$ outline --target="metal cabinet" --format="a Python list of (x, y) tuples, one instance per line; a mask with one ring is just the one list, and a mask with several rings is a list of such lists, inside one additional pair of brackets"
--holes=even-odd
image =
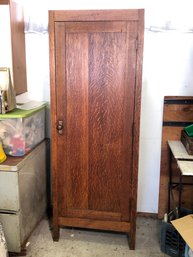
[(44, 214), (46, 209), (46, 155), (47, 143), (46, 139), (27, 155), (22, 157), (9, 157), (0, 167), (0, 222), (2, 223), (9, 252), (21, 252), (24, 248), (26, 242), (30, 234), (33, 230)]

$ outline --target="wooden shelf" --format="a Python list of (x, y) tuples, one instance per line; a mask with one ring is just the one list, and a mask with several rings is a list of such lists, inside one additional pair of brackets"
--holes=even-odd
[(173, 141), (169, 140), (168, 142), (170, 149), (171, 150), (173, 155), (175, 159), (180, 160), (178, 159), (189, 160), (193, 160), (193, 155), (189, 155), (186, 150), (184, 146), (181, 141)]
[(177, 161), (178, 166), (181, 172), (182, 176), (193, 176), (193, 161), (184, 161), (180, 160), (182, 161)]

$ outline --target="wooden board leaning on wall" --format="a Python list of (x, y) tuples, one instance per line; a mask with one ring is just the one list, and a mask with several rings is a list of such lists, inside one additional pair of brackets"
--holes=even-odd
[[(12, 79), (12, 83), (16, 92), (16, 96), (17, 95), (27, 92), (27, 83), (26, 62), (26, 49), (25, 44), (24, 23), (24, 13), (22, 3), (21, 1), (7, 0), (0, 0), (0, 7), (4, 5), (8, 5), (9, 6), (9, 10), (11, 35), (11, 59), (12, 65), (11, 69), (12, 71), (11, 75)], [(1, 26), (4, 27), (4, 20), (2, 21), (1, 19)], [(0, 49), (2, 51), (4, 51), (4, 49)]]
[[(167, 213), (168, 195), (169, 166), (169, 150), (167, 142), (169, 140), (180, 140), (181, 134), (182, 129), (187, 126), (193, 123), (193, 97), (181, 96), (165, 96), (164, 100), (163, 121), (162, 134), (161, 159), (160, 176), (160, 184), (159, 199), (158, 214), (158, 218), (162, 219), (164, 217), (164, 213)], [(184, 186), (182, 196), (182, 206), (189, 209), (193, 209), (193, 186)], [(174, 203), (178, 204), (177, 203), (178, 192), (176, 188), (173, 192), (174, 201), (173, 202), (173, 207), (175, 207)], [(175, 163), (172, 163), (174, 172), (177, 172), (177, 168)], [(193, 182), (193, 177), (189, 177), (185, 179), (189, 181), (189, 182)]]

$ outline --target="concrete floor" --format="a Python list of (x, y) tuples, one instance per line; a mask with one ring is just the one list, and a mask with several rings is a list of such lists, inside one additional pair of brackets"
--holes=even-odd
[(107, 232), (103, 232), (79, 229), (64, 228), (60, 229), (60, 238), (58, 242), (53, 242), (49, 228), (48, 219), (43, 219), (39, 225), (34, 231), (29, 239), (30, 244), (27, 249), (27, 253), (26, 257), (127, 257), (125, 256), (134, 257), (161, 257), (168, 256), (160, 251), (159, 237), (160, 229), (160, 224), (159, 220), (139, 217), (137, 219), (137, 226), (136, 249), (135, 251), (129, 250), (127, 236), (124, 234)]

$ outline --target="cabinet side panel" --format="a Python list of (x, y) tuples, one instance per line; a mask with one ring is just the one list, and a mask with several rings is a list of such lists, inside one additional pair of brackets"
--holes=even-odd
[(132, 190), (131, 207), (131, 216), (132, 224), (131, 222), (130, 240), (129, 245), (131, 250), (135, 248), (136, 228), (136, 217), (137, 201), (138, 179), (138, 172), (139, 150), (139, 137), (140, 119), (141, 99), (142, 77), (143, 52), (144, 32), (144, 10), (139, 10), (139, 19), (137, 28), (137, 51), (136, 66), (136, 70), (135, 75), (136, 73), (135, 94), (134, 112), (133, 141), (133, 159), (132, 178), (132, 182), (131, 186)]
[(21, 210), (20, 208), (21, 218), (21, 223), (20, 227), (21, 235), (21, 244), (23, 244), (45, 213), (46, 209), (46, 141), (44, 141), (33, 150), (28, 156), (22, 169), (18, 172), (19, 178), (19, 184), (20, 202)]

